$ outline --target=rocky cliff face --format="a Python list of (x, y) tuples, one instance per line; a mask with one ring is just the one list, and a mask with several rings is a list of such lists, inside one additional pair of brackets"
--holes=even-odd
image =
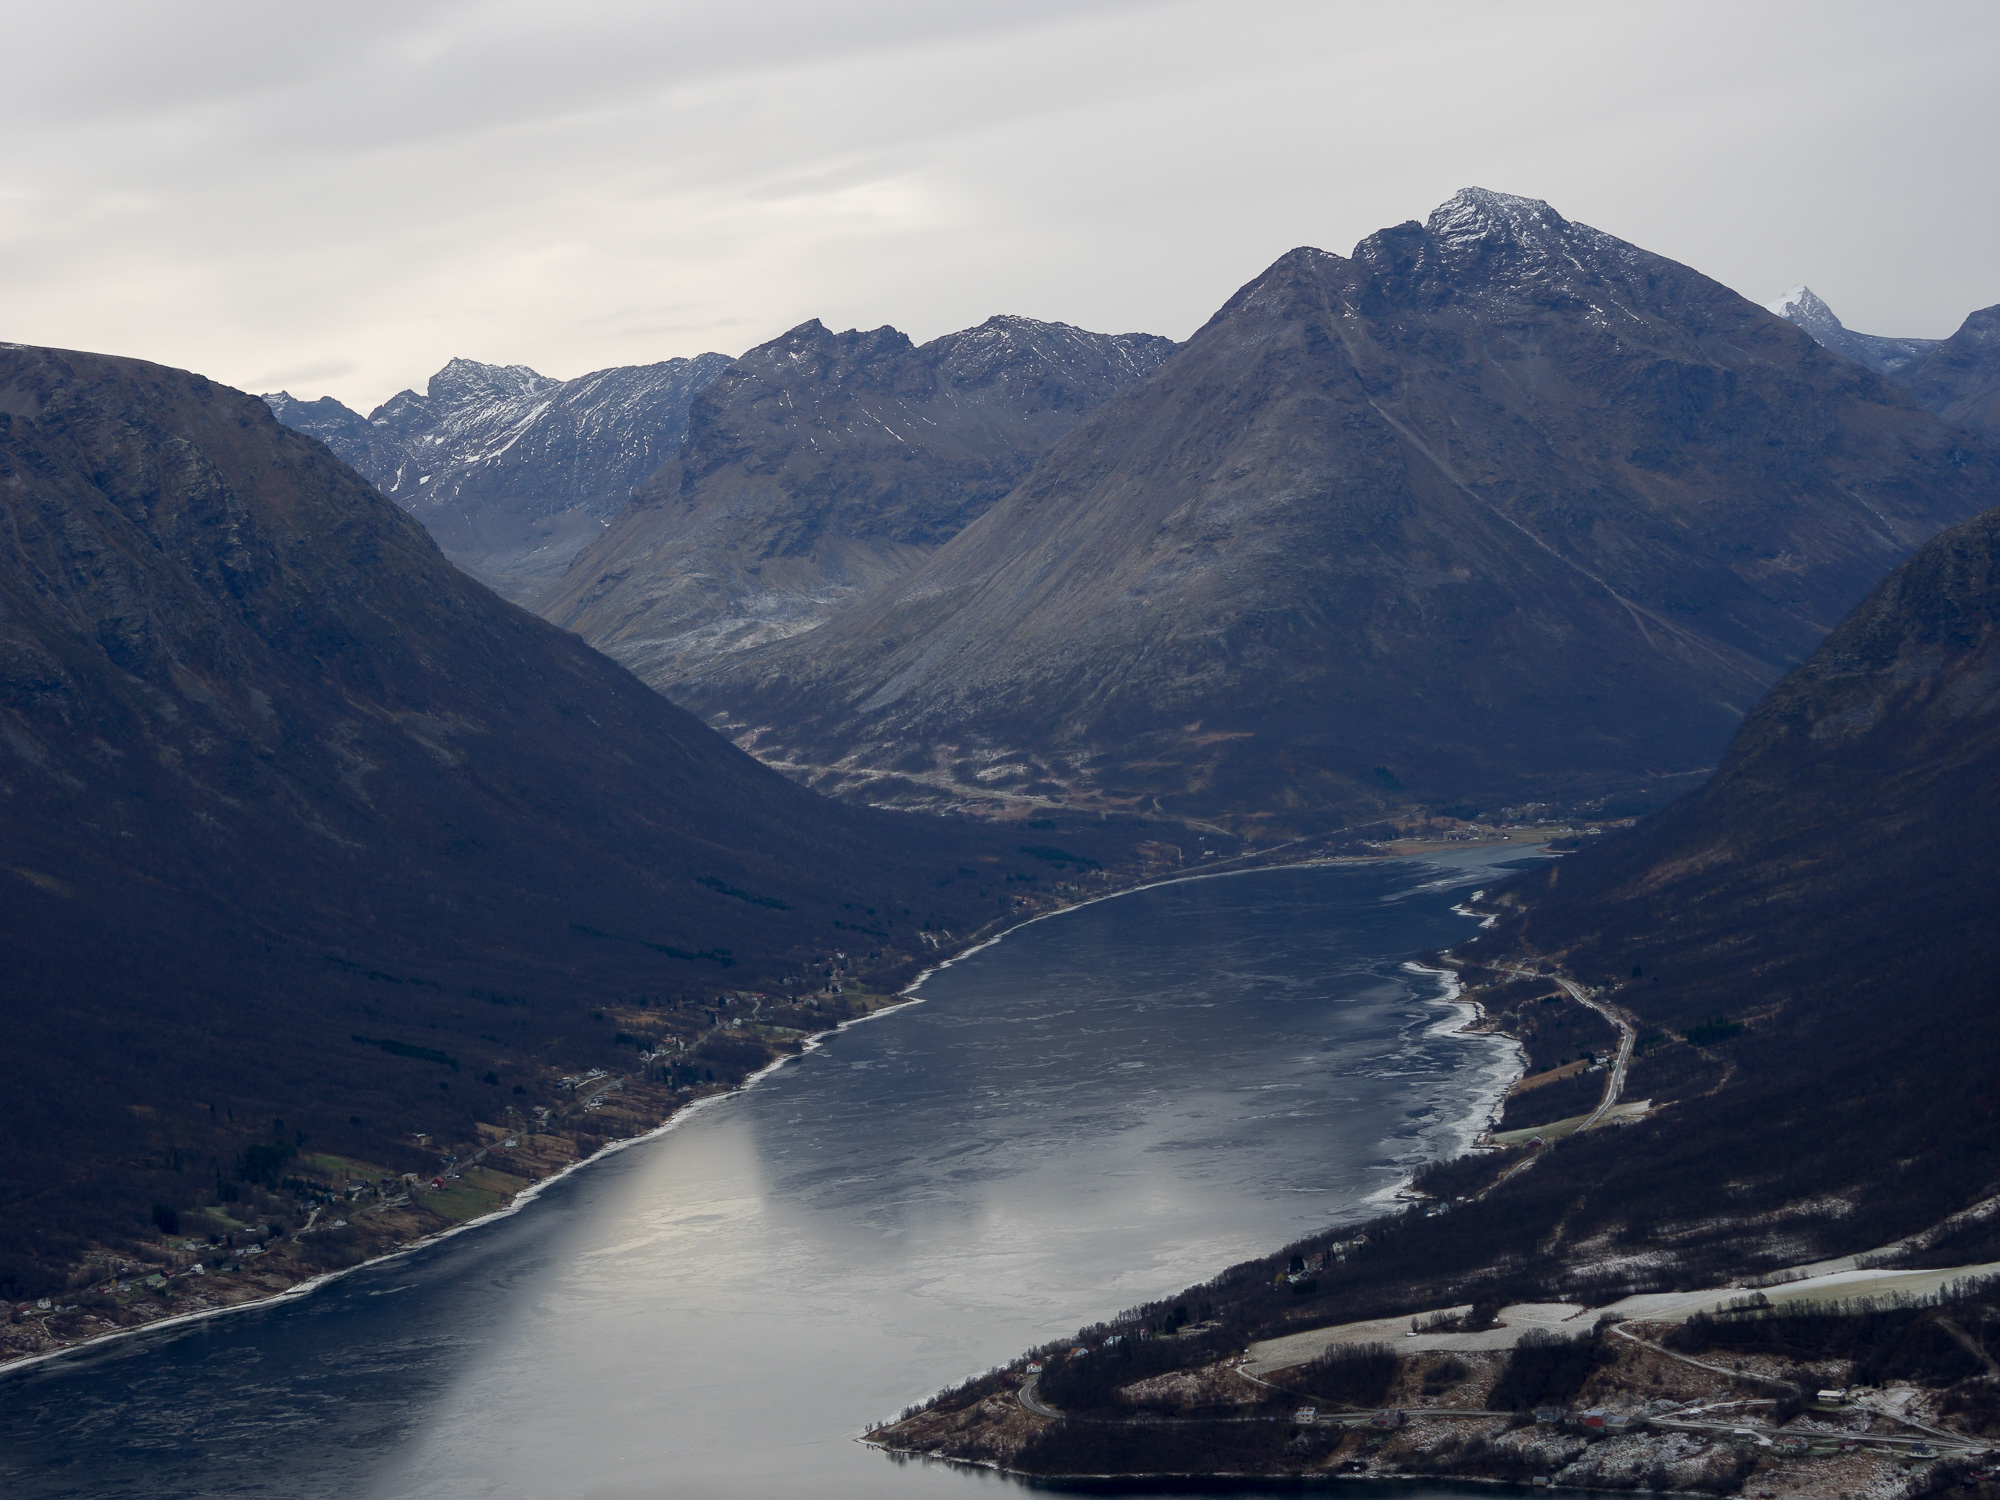
[(1010, 490), (1045, 449), (1114, 393), (1153, 371), (1173, 349), (1172, 341), (1149, 335), (1104, 335), (1018, 317), (999, 317), (919, 346), (893, 328), (835, 333), (812, 321), (743, 356), (694, 401), (685, 447), (640, 489), (636, 500), (538, 607), (665, 690), (721, 657), (814, 630), (858, 597), (906, 573)]
[(1848, 330), (1831, 308), (1805, 285), (1799, 285), (1767, 305), (1768, 310), (1808, 332), (1819, 344), (1880, 374), (1895, 375), (1908, 369), (1939, 341), (1935, 340), (1871, 335)]
[(1746, 710), (1897, 562), (1933, 533), (1992, 502), (1997, 463), (1887, 383), (1696, 272), (1562, 217), (1543, 203), (1470, 189), (1430, 216), (1368, 237), (1350, 257), (1296, 250), (1243, 289), (1164, 366), (1087, 417), (1019, 486), (918, 568), (816, 633), (725, 659), (674, 690), (770, 758), (832, 786), (884, 797), (897, 776), (915, 800), (1019, 795), (1261, 819), (1273, 832), (1339, 820), (1387, 801), (1504, 803), (1586, 793), (1713, 764)]
[(1990, 438), (2000, 438), (2000, 304), (1972, 313), (1958, 331), (1898, 373), (1898, 379), (1926, 409), (1936, 412), (1945, 419), (1980, 432)]
[(719, 986), (774, 989), (835, 949), (882, 978), (914, 968), (926, 927), (969, 928), (1018, 905), (999, 886), (1039, 867), (1013, 840), (831, 804), (762, 767), (573, 636), (500, 599), (452, 566), (414, 520), (316, 442), (283, 427), (260, 401), (178, 370), (99, 356), (0, 345), (0, 955), (0, 1026), (18, 1074), (0, 1123), (0, 1281), (18, 1253), (59, 1263), (95, 1235), (120, 1235), (208, 1179), (210, 1144), (183, 1179), (179, 1152), (239, 1118), (260, 1132), (274, 1116), (361, 1155), (419, 1129), (462, 1141), (509, 1097), (478, 1079), (494, 1068), (539, 1090), (547, 1075), (612, 1056), (600, 1007), (711, 1001)]
[(283, 423), (321, 439), (344, 461), (419, 518), (451, 559), (510, 598), (525, 602), (544, 592), (626, 504), (636, 483), (659, 467), (683, 440), (691, 399), (730, 363), (724, 355), (708, 354), (651, 365), (612, 368), (567, 381), (552, 380), (524, 366), (493, 366), (456, 358), (430, 379), (425, 394), (405, 390), (364, 418), (330, 398), (303, 403), (282, 392), (264, 398)]

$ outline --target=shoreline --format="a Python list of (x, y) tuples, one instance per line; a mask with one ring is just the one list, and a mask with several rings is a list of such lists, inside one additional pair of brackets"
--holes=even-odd
[(1524, 1484), (1516, 1480), (1473, 1475), (1438, 1475), (1409, 1472), (1317, 1472), (1292, 1475), (1222, 1471), (1177, 1471), (1140, 1474), (1090, 1473), (1047, 1475), (1012, 1468), (996, 1460), (896, 1448), (862, 1435), (854, 1440), (898, 1462), (916, 1461), (1007, 1477), (1028, 1489), (1074, 1494), (1121, 1494), (1158, 1496), (1161, 1485), (1172, 1484), (1195, 1490), (1249, 1489), (1277, 1494), (1334, 1484), (1399, 1486), (1426, 1482), (1447, 1491), (1460, 1486), (1487, 1491), (1513, 1491), (1526, 1495), (1559, 1491), (1567, 1495), (1627, 1498), (1636, 1494), (1654, 1496), (1696, 1496), (1703, 1500), (1717, 1500), (1706, 1491), (1667, 1489), (1617, 1490), (1559, 1484), (1552, 1479), (1544, 1485)]
[[(125, 1327), (109, 1329), (55, 1348), (18, 1356), (0, 1363), (0, 1379), (124, 1340), (301, 1299), (347, 1276), (392, 1262), (522, 1211), (547, 1189), (579, 1171), (618, 1153), (662, 1138), (707, 1108), (738, 1096), (795, 1059), (819, 1050), (828, 1037), (929, 1000), (918, 992), (930, 977), (1034, 924), (1110, 900), (1174, 885), (1281, 870), (1425, 862), (1423, 852), (1397, 852), (1374, 855), (1319, 855), (1181, 873), (1095, 894), (1027, 917), (986, 936), (973, 939), (965, 947), (921, 970), (885, 1004), (799, 1039), (800, 1052), (778, 1056), (734, 1087), (683, 1103), (659, 1123), (635, 1135), (608, 1141), (592, 1152), (519, 1189), (510, 1199), (485, 1213), (401, 1244), (350, 1266), (320, 1272), (288, 1286), (237, 1302), (177, 1313)], [(1414, 1168), (1395, 1183), (1362, 1199), (1369, 1206), (1406, 1188)], [(1455, 975), (1412, 963), (1403, 966), (1438, 975), (1452, 983), (1454, 989), (1436, 1000), (1456, 1005)], [(1479, 1018), (1476, 1005), (1467, 1016), (1442, 1016), (1425, 1034), (1454, 1021), (1458, 1030)], [(1436, 852), (1459, 852), (1442, 845)]]
[[(1113, 897), (1192, 881), (1273, 870), (1375, 865), (1396, 862), (1438, 865), (1422, 851), (1366, 856), (1320, 856), (1228, 870), (1203, 871), (1162, 879), (1094, 897), (1020, 922), (923, 971), (902, 993), (908, 994), (932, 974), (997, 942), (1009, 934), (1041, 920)], [(1518, 1041), (1504, 1033), (1476, 1033), (1497, 1042), (1495, 1063), (1487, 1072), (1489, 1081), (1473, 1094), (1473, 1106), (1450, 1130), (1461, 1139), (1460, 1154), (1475, 1147), (1497, 1123), (1513, 1083), (1521, 1076), (1525, 1054)], [(1462, 998), (1466, 987), (1455, 969), (1428, 965), (1411, 958), (1397, 966), (1405, 972), (1435, 976), (1441, 981), (1441, 992), (1422, 1003), (1449, 1006), (1449, 1010), (1423, 1027), (1425, 1036), (1447, 1036), (1462, 1033), (1485, 1017), (1479, 1003)], [(1422, 1167), (1451, 1158), (1449, 1149), (1413, 1166), (1398, 1169), (1395, 1179), (1357, 1199), (1355, 1223), (1388, 1209), (1409, 1187)], [(986, 1467), (1020, 1478), (1035, 1478), (983, 1461), (892, 1448), (869, 1440), (868, 1434), (896, 1426), (898, 1418), (873, 1423), (854, 1436), (854, 1440), (887, 1453)], [(1486, 915), (1466, 910), (1463, 900), (1450, 906), (1451, 913), (1471, 919)], [(1462, 848), (1439, 846), (1436, 853), (1465, 853)], [(1531, 844), (1523, 853), (1542, 853), (1540, 844)], [(1477, 1101), (1484, 1096), (1483, 1125), (1474, 1125), (1483, 1116)], [(1416, 895), (1427, 889), (1420, 885), (1407, 894)], [(979, 1372), (968, 1372), (964, 1379), (977, 1378)], [(1338, 1221), (1330, 1221), (1325, 1228), (1338, 1227)]]
[[(1465, 1154), (1478, 1146), (1499, 1122), (1509, 1090), (1525, 1074), (1527, 1054), (1519, 1040), (1501, 1031), (1471, 1033), (1469, 1029), (1488, 1018), (1483, 1006), (1477, 1001), (1466, 997), (1466, 985), (1455, 969), (1436, 968), (1411, 959), (1403, 967), (1414, 972), (1436, 975), (1450, 988), (1442, 998), (1463, 1012), (1448, 1031), (1442, 1019), (1426, 1033), (1430, 1035), (1476, 1035), (1488, 1038), (1494, 1043), (1496, 1056), (1488, 1077), (1499, 1079), (1482, 1124), (1472, 1130), (1473, 1114), (1468, 1114), (1459, 1126), (1460, 1138), (1456, 1154)], [(1455, 914), (1477, 916), (1456, 904), (1452, 909)]]
[[(659, 1124), (638, 1135), (610, 1141), (591, 1153), (524, 1187), (500, 1207), (346, 1267), (320, 1273), (288, 1287), (236, 1303), (200, 1309), (100, 1333), (56, 1349), (17, 1357), (0, 1365), (0, 1380), (21, 1370), (77, 1354), (124, 1339), (223, 1316), (265, 1308), (304, 1297), (336, 1281), (374, 1267), (384, 1265), (522, 1211), (545, 1190), (578, 1171), (612, 1155), (665, 1135), (707, 1106), (736, 1096), (793, 1058), (787, 1054), (749, 1075), (735, 1088), (686, 1102)], [(808, 1040), (815, 1043), (824, 1036), (882, 1012), (848, 1019)]]

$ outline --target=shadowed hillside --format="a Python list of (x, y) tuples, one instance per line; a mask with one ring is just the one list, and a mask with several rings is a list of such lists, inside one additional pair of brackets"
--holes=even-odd
[[(1319, 1279), (1324, 1292), (1353, 1306), (1432, 1295), (1439, 1301), (1578, 1296), (1601, 1303), (1625, 1292), (1683, 1288), (1906, 1241), (1903, 1262), (1947, 1266), (2000, 1259), (2000, 1109), (1991, 1083), (2000, 1057), (2000, 927), (1992, 919), (1994, 855), (2000, 827), (2000, 509), (1942, 533), (1893, 574), (1749, 718), (1711, 783), (1636, 829), (1485, 893), (1499, 924), (1456, 951), (1489, 1008), (1509, 1030), (1546, 984), (1511, 978), (1518, 965), (1558, 965), (1631, 1019), (1638, 1045), (1622, 1097), (1653, 1106), (1634, 1122), (1560, 1139), (1491, 1193), (1438, 1218), (1404, 1220)], [(1473, 1198), (1524, 1157), (1519, 1146), (1435, 1168), (1421, 1184), (1445, 1198)]]
[(306, 1135), (329, 1149), (392, 1151), (415, 1130), (457, 1140), (514, 1094), (546, 1099), (555, 1073), (620, 1056), (600, 1007), (708, 1003), (721, 988), (777, 990), (824, 970), (832, 953), (878, 984), (910, 974), (935, 942), (1014, 910), (1051, 866), (1001, 836), (831, 804), (759, 765), (576, 638), (499, 599), (450, 565), (418, 524), (313, 440), (286, 429), (259, 401), (198, 377), (138, 361), (13, 346), (0, 348), (0, 921), (0, 1016), (16, 1071), (0, 1124), (0, 1277), (19, 1281), (89, 1241), (145, 1229), (147, 1210), (220, 1184), (248, 1143)]
[[(1712, 783), (1637, 830), (1506, 890), (1521, 909), (1492, 940), (1555, 956), (1586, 982), (1619, 984), (1617, 999), (1649, 1027), (1707, 1043), (1661, 1046), (1639, 1062), (1626, 1092), (1689, 1100), (1648, 1127), (1651, 1193), (1676, 1193), (1682, 1215), (1707, 1204), (1798, 1205), (1797, 1234), (1850, 1248), (1856, 1235), (1898, 1233), (2000, 1187), (2000, 1117), (1991, 1083), (2000, 1055), (2000, 924), (1993, 920), (1994, 849), (2000, 842), (2000, 510), (1943, 533), (1888, 579), (1750, 718)], [(1966, 1256), (2000, 1247), (1990, 1228)]]
[(2000, 434), (2000, 305), (1973, 312), (1950, 338), (1940, 342), (1897, 375), (1920, 403), (1950, 421), (1991, 436)]

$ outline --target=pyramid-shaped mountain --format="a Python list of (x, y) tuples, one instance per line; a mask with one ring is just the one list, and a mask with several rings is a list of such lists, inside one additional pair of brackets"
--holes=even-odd
[(1746, 711), (1894, 566), (1926, 539), (2000, 495), (1997, 459), (1882, 380), (1709, 278), (1522, 198), (1468, 189), (1429, 217), (1372, 234), (1348, 258), (1301, 248), (1243, 288), (1166, 364), (1101, 407), (1052, 449), (1023, 483), (907, 576), (812, 634), (730, 658), (673, 689), (768, 759), (879, 800), (901, 774), (913, 801), (1018, 795), (1241, 818), (1274, 832), (1341, 821), (1390, 803), (1484, 804), (1591, 795), (1712, 767)]

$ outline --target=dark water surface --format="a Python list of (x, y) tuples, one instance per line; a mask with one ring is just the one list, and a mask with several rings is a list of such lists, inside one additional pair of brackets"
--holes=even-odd
[(43, 1496), (808, 1497), (1028, 1495), (1009, 1480), (933, 1464), (894, 1462), (853, 1442), (855, 1433), (948, 1382), (1326, 1224), (1363, 1216), (1420, 1161), (1453, 1151), (1475, 1131), (1513, 1058), (1496, 1040), (1449, 1034), (1459, 1012), (1406, 958), (1470, 932), (1449, 907), (1514, 852), (1495, 849), (1424, 863), (1280, 870), (1159, 886), (1030, 925), (928, 978), (919, 1003), (844, 1031), (747, 1091), (552, 1186), (523, 1211), (341, 1279), (301, 1299), (133, 1337), (0, 1378), (0, 1495)]

